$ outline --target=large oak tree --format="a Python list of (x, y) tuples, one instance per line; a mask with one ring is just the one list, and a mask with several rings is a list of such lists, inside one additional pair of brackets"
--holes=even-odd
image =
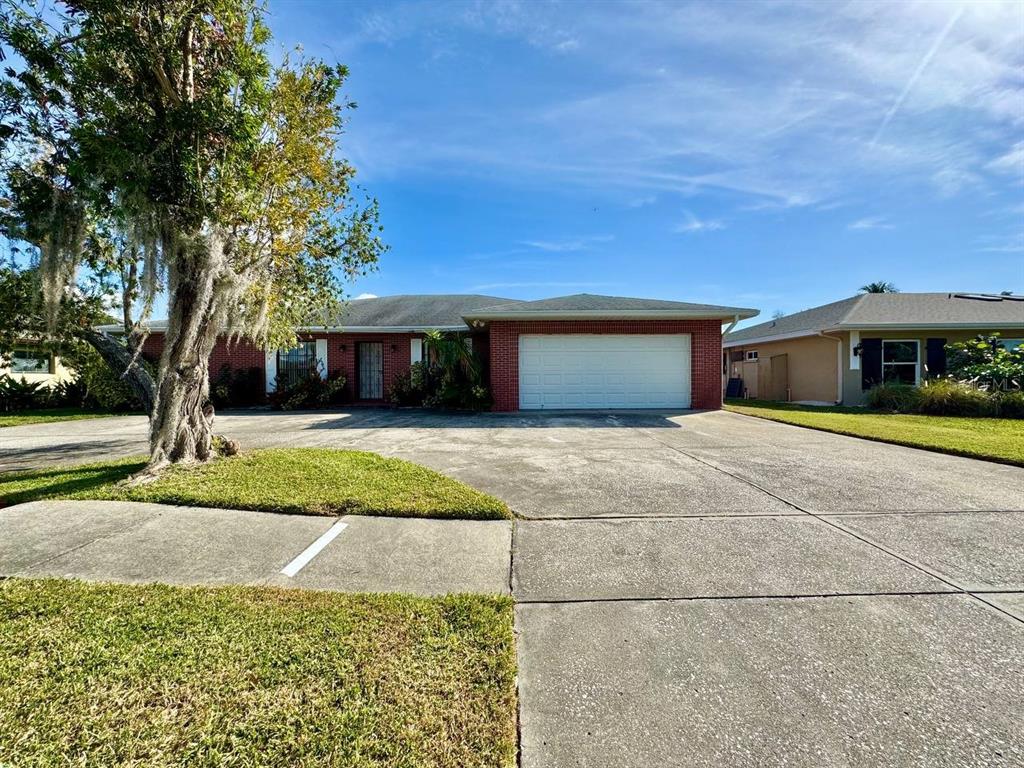
[(97, 226), (115, 233), (116, 243), (138, 257), (138, 300), (145, 313), (162, 282), (168, 294), (168, 323), (151, 418), (151, 473), (170, 463), (206, 461), (212, 454), (208, 359), (218, 336), (245, 336), (269, 347), (292, 343), (296, 326), (337, 311), (344, 282), (372, 267), (383, 250), (375, 200), (356, 201), (351, 186), (354, 168), (337, 154), (346, 109), (354, 106), (339, 97), (346, 69), (300, 58), (272, 65), (262, 7), (251, 0), (68, 0), (42, 12), (9, 4), (0, 19), (0, 39), (9, 54), (0, 96), (0, 123), (8, 213), (23, 224), (25, 240), (38, 246), (46, 314), (53, 319), (87, 252), (85, 242)]

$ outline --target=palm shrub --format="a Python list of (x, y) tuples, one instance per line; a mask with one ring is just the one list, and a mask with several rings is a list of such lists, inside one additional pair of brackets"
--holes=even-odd
[(482, 366), (477, 356), (467, 343), (467, 337), (456, 333), (444, 333), (435, 330), (426, 332), (424, 341), (428, 362), (424, 372), (424, 405), (428, 407), (480, 410), (490, 406), (490, 393), (483, 381)]
[(49, 407), (84, 407), (88, 405), (88, 391), (84, 382), (79, 375), (75, 378), (62, 380), (52, 386), (49, 393)]
[(49, 388), (44, 384), (37, 382), (29, 382), (23, 377), (16, 379), (4, 373), (0, 378), (0, 412), (15, 412), (45, 407), (49, 398)]

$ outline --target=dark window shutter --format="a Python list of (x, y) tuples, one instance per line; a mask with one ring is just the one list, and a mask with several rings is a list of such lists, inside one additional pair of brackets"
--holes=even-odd
[(860, 343), (861, 349), (860, 353), (862, 378), (862, 390), (868, 390), (873, 386), (882, 382), (882, 339), (862, 339)]
[(946, 343), (946, 338), (928, 338), (926, 342), (926, 364), (929, 377), (944, 376), (947, 370), (945, 345)]

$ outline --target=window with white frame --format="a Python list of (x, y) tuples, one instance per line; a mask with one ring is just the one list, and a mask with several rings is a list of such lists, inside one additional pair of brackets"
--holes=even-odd
[(919, 340), (882, 340), (882, 377), (884, 382), (914, 385), (919, 384)]
[(756, 350), (746, 351), (746, 360), (750, 361), (754, 361), (758, 360), (758, 351)]

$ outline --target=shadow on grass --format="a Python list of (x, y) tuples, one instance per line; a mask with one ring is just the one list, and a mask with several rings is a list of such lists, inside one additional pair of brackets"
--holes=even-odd
[(145, 466), (145, 461), (123, 462), (85, 467), (58, 467), (22, 472), (12, 476), (0, 476), (0, 508), (41, 499), (75, 496), (79, 494), (93, 498), (101, 498), (100, 490), (107, 486), (112, 486)]

